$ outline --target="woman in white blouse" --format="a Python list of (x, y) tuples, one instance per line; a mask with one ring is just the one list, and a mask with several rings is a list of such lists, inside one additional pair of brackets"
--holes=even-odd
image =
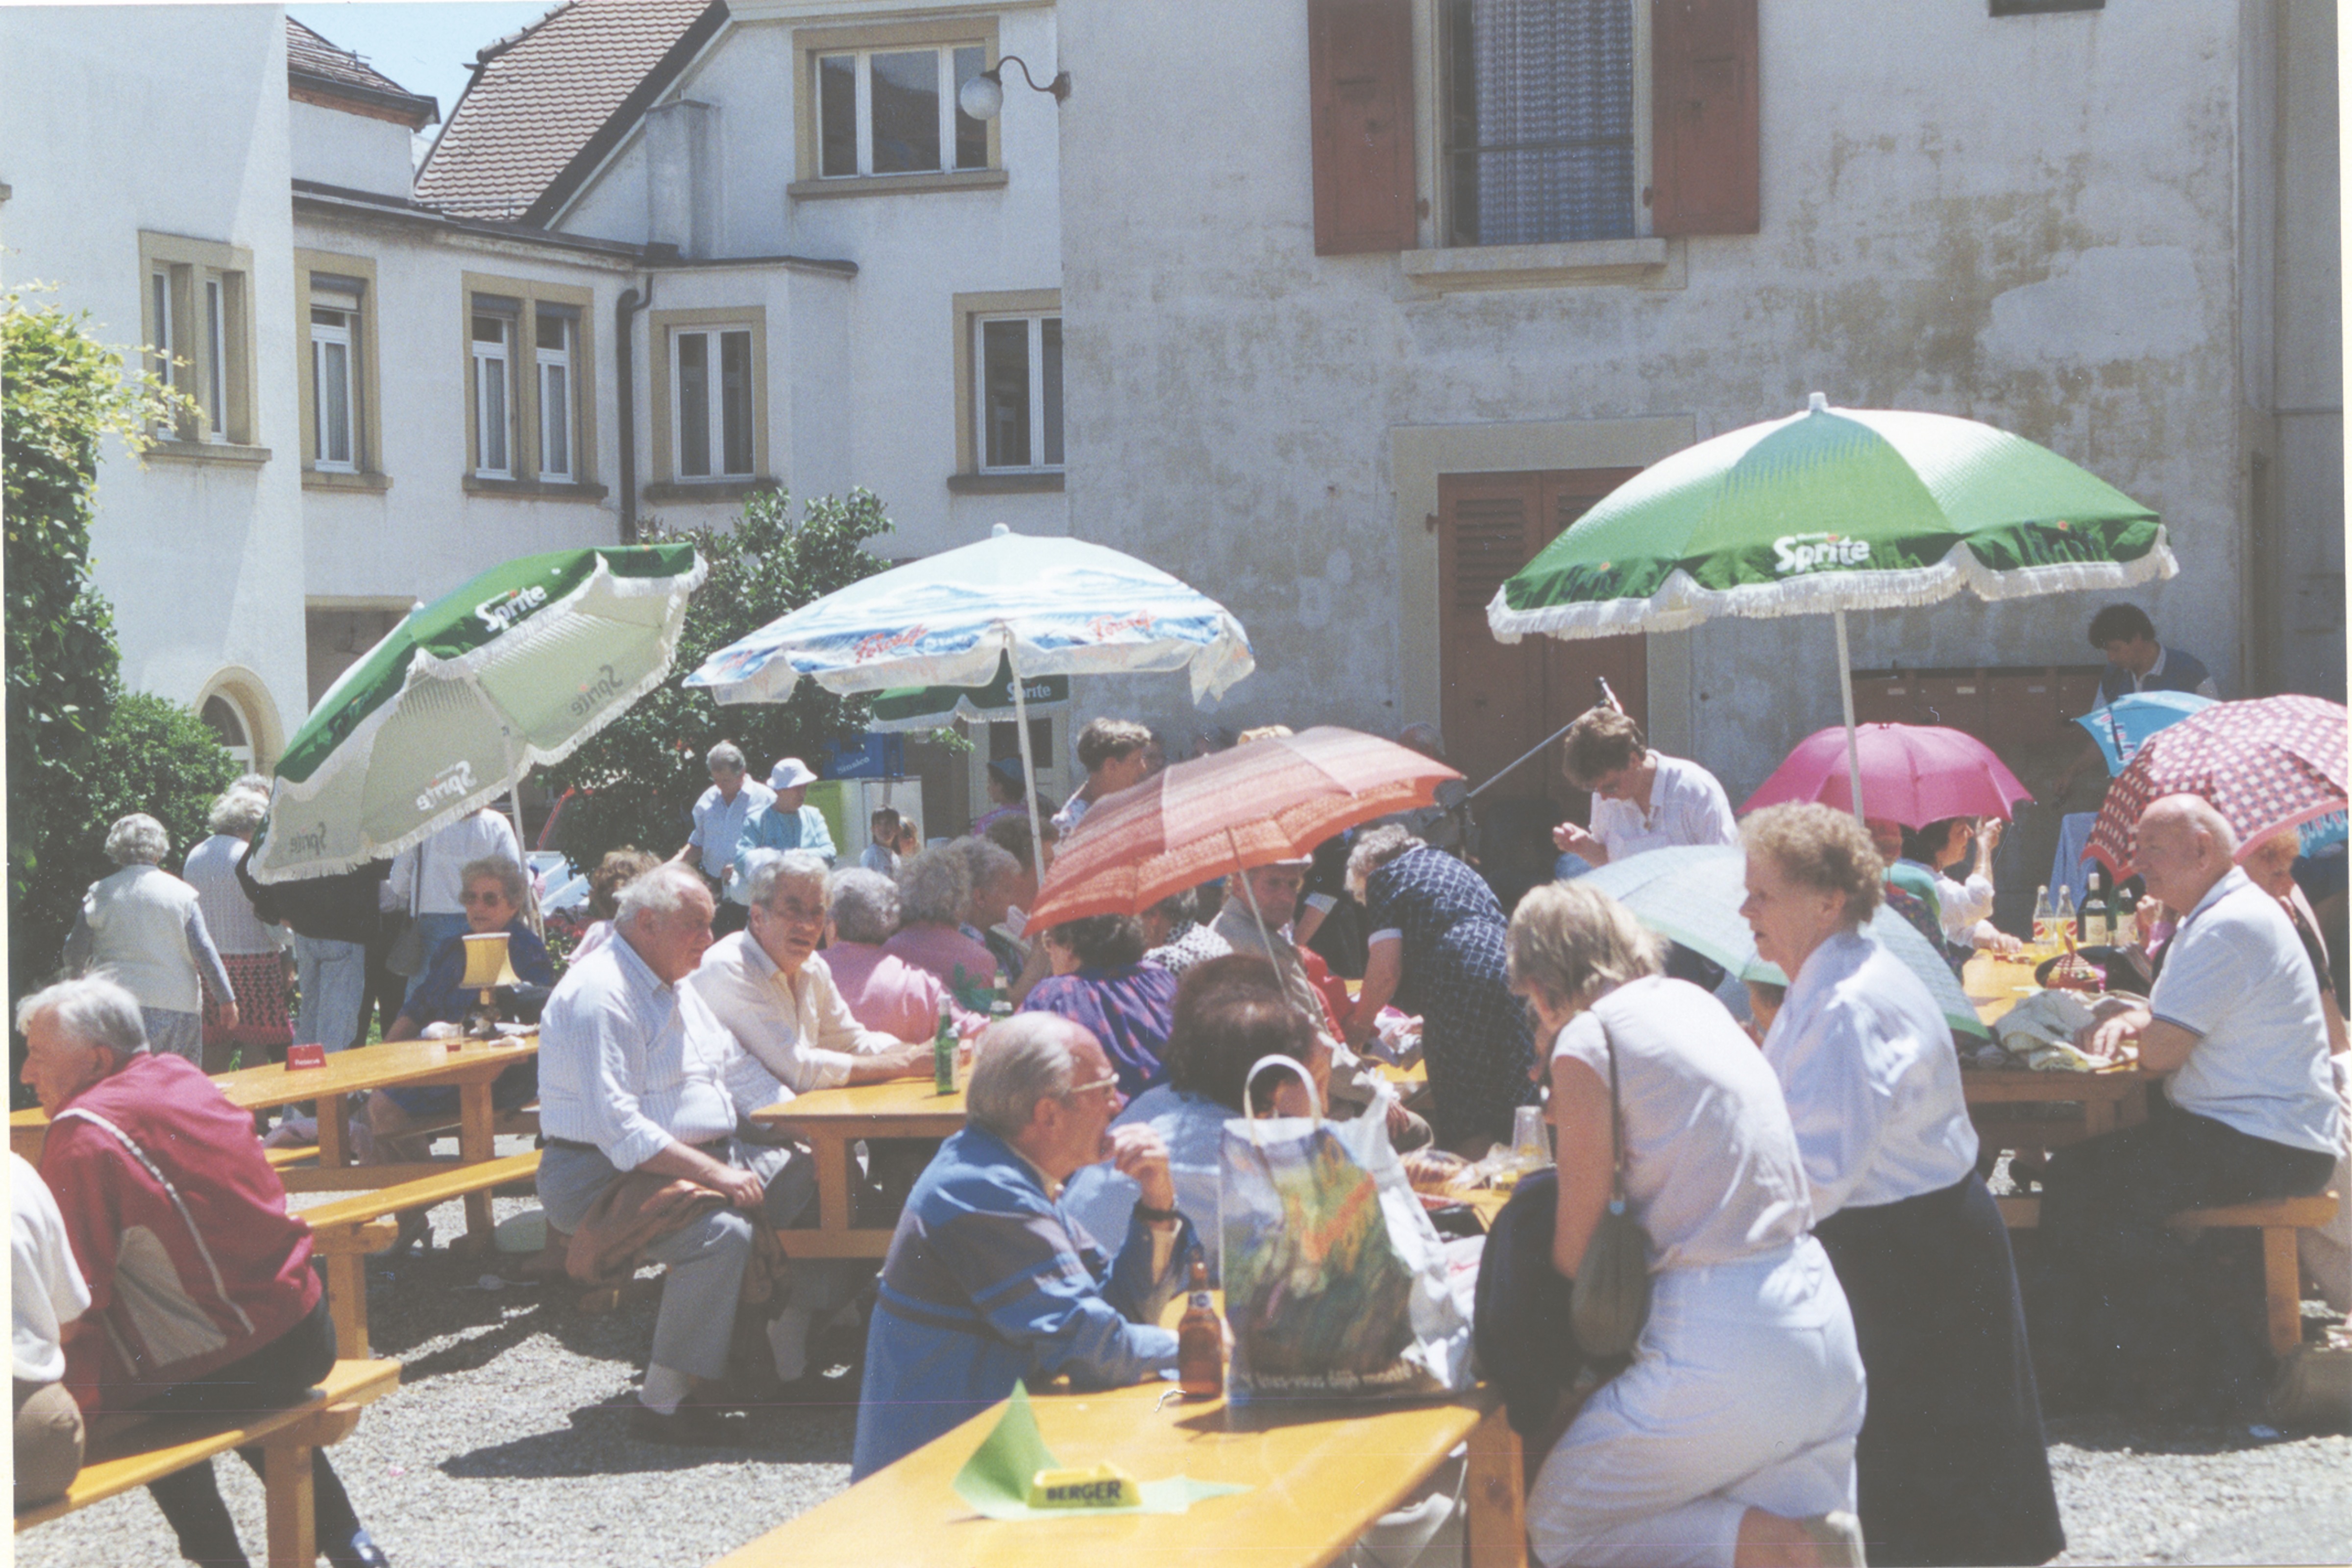
[(1792, 977), (1784, 1003), (1761, 1047), (1783, 1090), (1811, 1184), (1813, 1224), (1850, 1301), (1869, 1384), (1869, 1411), (1857, 1445), (1860, 1514), (1872, 1564), (2041, 1563), (2064, 1549), (2006, 1227), (1975, 1168), (1979, 1142), (1967, 1113), (1951, 1031), (1922, 981), (1859, 928), (1878, 903), (1884, 868), (1865, 830), (1848, 815), (1810, 803), (1766, 808), (1745, 821), (1748, 898), (1742, 909), (1760, 954)]
[[(1945, 940), (1956, 948), (1989, 950), (2014, 953), (2022, 946), (2018, 939), (1998, 931), (1990, 921), (1996, 897), (1991, 865), (2004, 828), (2001, 821), (1951, 816), (1904, 833), (1904, 858), (1925, 867), (1934, 877)], [(1961, 879), (1950, 873), (1969, 858), (1972, 842), (1977, 846), (1976, 869)]]
[(1772, 1074), (1722, 1005), (1695, 985), (1661, 975), (1658, 946), (1612, 898), (1579, 882), (1534, 889), (1514, 912), (1507, 942), (1512, 985), (1535, 1012), (1549, 1062), (1559, 1162), (1553, 1267), (1572, 1277), (1612, 1194), (1611, 1058), (1616, 1062), (1629, 1210), (1648, 1237), (1653, 1301), (1630, 1365), (1586, 1401), (1547, 1456), (1527, 1504), (1530, 1542), (1545, 1565), (1860, 1563), (1853, 1453), (1864, 1412), (1862, 1365), (1844, 1295), (1821, 1246), (1807, 1234), (1811, 1215), (1799, 1145)]

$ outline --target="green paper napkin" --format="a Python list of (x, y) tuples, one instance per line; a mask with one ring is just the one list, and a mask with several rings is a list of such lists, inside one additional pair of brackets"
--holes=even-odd
[(1142, 1502), (1132, 1510), (1032, 1509), (1026, 1502), (1029, 1482), (1038, 1470), (1060, 1468), (1060, 1463), (1045, 1445), (1024, 1384), (1017, 1381), (1005, 1415), (955, 1478), (954, 1490), (981, 1515), (996, 1520), (1057, 1519), (1100, 1517), (1106, 1513), (1178, 1514), (1202, 1499), (1245, 1491), (1247, 1486), (1198, 1480), (1185, 1477), (1139, 1482)]

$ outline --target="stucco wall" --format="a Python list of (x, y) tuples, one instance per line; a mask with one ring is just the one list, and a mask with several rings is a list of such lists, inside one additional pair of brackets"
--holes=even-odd
[(101, 465), (93, 545), (96, 586), (112, 602), (127, 683), (190, 703), (226, 668), (249, 669), (277, 710), (260, 720), (289, 731), (306, 710), (301, 598), (284, 590), (303, 553), (292, 366), (295, 362), (284, 16), (278, 5), (110, 7), (100, 19), (83, 7), (1, 7), (0, 148), (8, 149), (5, 269), (7, 284), (54, 283), (57, 304), (90, 313), (89, 331), (104, 342), (129, 347), (143, 342), (140, 231), (154, 231), (250, 248), (255, 363), (254, 442), (271, 453), (260, 465), (131, 460), (110, 441)]
[(351, 189), (406, 197), (412, 189), (411, 132), (405, 125), (299, 101), (289, 101), (292, 176)]
[[(846, 289), (810, 277), (790, 286), (796, 297), (842, 292), (837, 321), (796, 305), (793, 341), (779, 342), (771, 307), (771, 425), (793, 424), (789, 470), (776, 474), (800, 497), (864, 486), (881, 494), (898, 529), (876, 547), (892, 558), (926, 554), (983, 537), (1000, 521), (1026, 532), (1066, 532), (1067, 510), (1062, 494), (950, 495), (946, 482), (956, 468), (955, 294), (1055, 289), (1060, 285), (1058, 137), (1054, 101), (1019, 87), (1016, 68), (999, 125), (1007, 183), (1000, 188), (794, 199), (795, 70), (792, 24), (738, 16), (670, 95), (712, 106), (721, 214), (711, 240), (716, 256), (789, 255), (855, 261), (860, 272)], [(565, 232), (641, 242), (649, 236), (647, 138), (636, 134), (558, 221)], [(999, 46), (1050, 76), (1058, 48), (1051, 10), (1013, 10), (999, 16)], [(706, 294), (713, 285), (698, 273), (664, 273), (658, 287), (665, 300)], [(677, 503), (662, 502), (664, 516), (681, 515)]]
[[(1231, 722), (1330, 721), (1379, 729), (1437, 716), (1434, 553), (1391, 492), (1391, 430), (1408, 426), (1681, 416), (1697, 439), (1801, 408), (1809, 390), (1854, 406), (1914, 406), (1984, 419), (2052, 446), (2164, 513), (2183, 574), (2136, 596), (2231, 685), (2237, 669), (2238, 457), (2234, 402), (2236, 23), (2231, 6), (2127, 6), (2088, 15), (1993, 20), (1980, 0), (1917, 0), (1894, 28), (1868, 0), (1761, 7), (1762, 233), (1676, 242), (1662, 286), (1602, 285), (1422, 297), (1391, 256), (1314, 256), (1304, 6), (1205, 0), (1180, 8), (1063, 0), (1063, 56), (1078, 86), (1062, 114), (1073, 532), (1139, 552), (1225, 601), (1250, 629), (1262, 668), (1230, 698)], [(1730, 623), (1652, 644), (1651, 711), (1741, 795), (1800, 737), (1839, 712), (1828, 620)], [(2083, 661), (2090, 600), (2071, 597), (1857, 616), (1856, 665)], [(1181, 126), (1167, 95), (1112, 84), (1184, 82)], [(1192, 722), (1174, 696), (1160, 719), (1182, 734)]]

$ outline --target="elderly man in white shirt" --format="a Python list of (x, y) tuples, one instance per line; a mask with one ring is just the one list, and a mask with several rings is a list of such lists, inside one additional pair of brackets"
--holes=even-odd
[[(623, 891), (612, 940), (572, 966), (551, 993), (542, 1016), (540, 1088), (544, 1149), (537, 1184), (548, 1222), (561, 1231), (575, 1231), (607, 1188), (629, 1173), (688, 1179), (721, 1194), (730, 1204), (656, 1239), (643, 1255), (669, 1266), (634, 1430), (651, 1440), (691, 1444), (732, 1441), (715, 1400), (698, 1397), (698, 1387), (724, 1377), (742, 1277), (751, 1254), (754, 1225), (786, 1227), (814, 1212), (815, 1184), (807, 1162), (790, 1160), (787, 1148), (750, 1145), (735, 1137), (740, 1115), (772, 1100), (773, 1081), (685, 982), (709, 945), (713, 900), (698, 875), (674, 863), (646, 872)], [(804, 1268), (795, 1268), (793, 1304), (806, 1283)]]
[[(2088, 1043), (2093, 1055), (2110, 1056), (2135, 1043), (2142, 1072), (2170, 1075), (2145, 1122), (2057, 1151), (2044, 1177), (2039, 1250), (2044, 1264), (2031, 1296), (2034, 1349), (2046, 1383), (2089, 1402), (2120, 1398), (2210, 1415), (2260, 1352), (2217, 1342), (2211, 1325), (2220, 1320), (2188, 1242), (2164, 1223), (2177, 1210), (2318, 1193), (2331, 1177), (2343, 1134), (2328, 1058), (2328, 1030), (2316, 977), (2294, 927), (2277, 900), (2235, 865), (2236, 836), (2225, 817), (2201, 797), (2174, 795), (2151, 803), (2137, 823), (2136, 859), (2150, 895), (2184, 914), (2148, 997), (2098, 1024)], [(2245, 1319), (2259, 1323), (2260, 1279), (2251, 1261), (2228, 1284)]]
[(719, 907), (715, 928), (722, 935), (742, 929), (748, 902), (741, 892), (736, 861), (740, 840), (751, 816), (774, 801), (775, 792), (758, 781), (747, 779), (747, 761), (739, 747), (724, 740), (712, 747), (706, 759), (712, 784), (698, 799), (692, 809), (694, 826), (686, 844), (672, 858), (675, 862), (698, 868), (720, 885), (725, 901)]

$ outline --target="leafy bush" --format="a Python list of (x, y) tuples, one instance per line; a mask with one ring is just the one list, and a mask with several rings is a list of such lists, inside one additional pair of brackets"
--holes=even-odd
[(789, 498), (778, 490), (755, 494), (733, 528), (671, 531), (654, 520), (640, 533), (648, 543), (677, 538), (693, 542), (709, 566), (709, 578), (688, 605), (673, 676), (545, 776), (551, 792), (574, 791), (556, 817), (553, 843), (581, 867), (592, 867), (610, 849), (632, 844), (666, 856), (686, 839), (693, 803), (709, 784), (704, 755), (719, 740), (731, 740), (745, 752), (758, 777), (779, 754), (813, 759), (824, 743), (860, 732), (867, 708), (864, 699), (842, 699), (803, 680), (785, 703), (719, 707), (706, 691), (678, 683), (710, 654), (793, 609), (887, 568), (887, 563), (860, 546), (893, 529), (880, 500), (867, 490), (853, 489), (848, 496), (811, 500), (799, 524), (791, 522)]

